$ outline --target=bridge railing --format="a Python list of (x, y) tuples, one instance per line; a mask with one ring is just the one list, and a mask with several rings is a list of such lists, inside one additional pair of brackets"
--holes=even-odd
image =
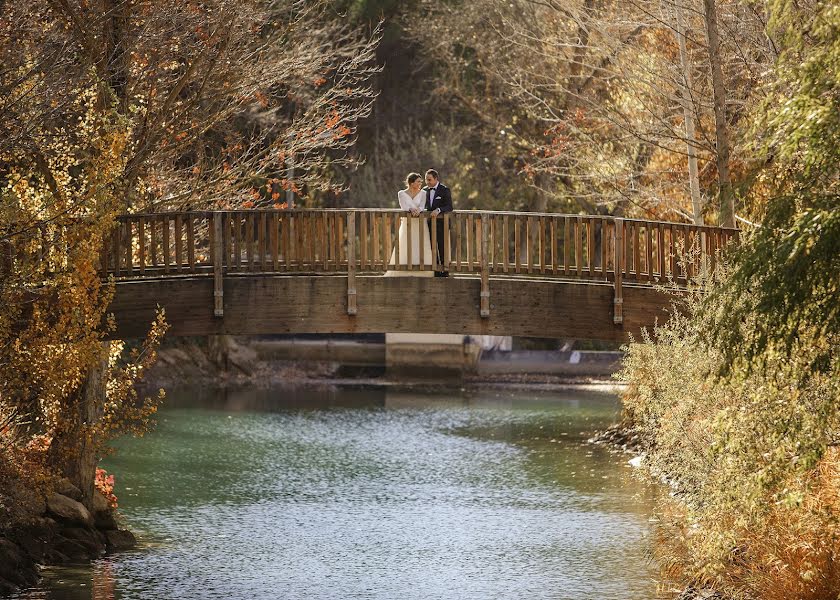
[[(217, 282), (217, 313), (221, 312), (222, 277), (226, 275), (266, 273), (312, 274), (317, 273), (342, 273), (348, 276), (348, 312), (355, 312), (355, 274), (442, 270), (481, 275), (482, 313), (489, 313), (489, 276), (511, 276), (569, 278), (614, 283), (617, 322), (621, 321), (622, 282), (646, 284), (668, 281), (683, 283), (702, 272), (713, 273), (720, 250), (739, 235), (736, 229), (596, 216), (480, 211), (459, 211), (434, 217), (424, 214), (414, 218), (399, 210), (367, 209), (316, 209), (308, 210), (258, 210), (124, 215), (118, 218), (118, 225), (101, 250), (100, 273), (121, 278), (153, 277), (192, 274), (213, 274)], [(410, 237), (423, 230), (407, 227), (407, 238), (400, 249), (400, 224), (415, 219), (425, 228), (429, 219), (434, 222), (429, 229), (432, 249), (436, 248), (439, 234), (443, 236), (443, 256), (413, 256), (415, 243)]]

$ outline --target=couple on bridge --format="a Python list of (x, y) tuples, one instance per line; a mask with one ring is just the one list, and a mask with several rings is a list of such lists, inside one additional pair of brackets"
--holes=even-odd
[[(389, 265), (410, 266), (437, 265), (435, 271), (400, 271), (390, 270), (386, 272), (386, 276), (408, 275), (423, 276), (448, 277), (449, 273), (444, 266), (444, 224), (443, 219), (426, 219), (426, 226), (421, 226), (421, 219), (413, 218), (402, 218), (398, 234), (398, 258), (396, 249), (392, 254)], [(411, 172), (406, 178), (406, 189), (398, 191), (398, 201), (401, 209), (410, 213), (412, 217), (417, 217), (424, 213), (434, 216), (453, 211), (451, 190), (441, 182), (438, 172), (434, 169), (428, 169), (425, 174), (425, 187), (420, 174)], [(436, 226), (436, 261), (432, 260), (431, 231), (432, 226)]]

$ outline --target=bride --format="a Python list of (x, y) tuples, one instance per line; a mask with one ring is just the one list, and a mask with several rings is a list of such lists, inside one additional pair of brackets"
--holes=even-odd
[[(425, 203), (425, 194), (422, 188), (423, 181), (421, 175), (417, 173), (410, 173), (406, 179), (407, 189), (398, 191), (398, 199), (401, 209), (410, 213), (413, 218), (407, 217), (401, 217), (398, 236), (399, 242), (399, 264), (402, 268), (409, 264), (408, 241), (408, 228), (411, 227), (411, 265), (428, 270), (403, 271), (387, 270), (384, 276), (433, 276), (433, 257), (431, 247), (429, 230), (426, 219), (417, 217), (424, 211)], [(396, 249), (391, 254), (389, 265), (397, 266)]]

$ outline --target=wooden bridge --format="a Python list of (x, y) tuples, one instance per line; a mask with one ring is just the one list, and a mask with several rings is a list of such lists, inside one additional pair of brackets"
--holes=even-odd
[[(671, 300), (660, 284), (684, 287), (696, 274), (713, 272), (720, 251), (738, 236), (734, 229), (605, 217), (534, 213), (460, 211), (435, 217), (407, 217), (403, 211), (367, 209), (320, 210), (228, 211), (124, 215), (101, 254), (101, 273), (116, 278), (116, 294), (111, 306), (118, 325), (116, 336), (124, 338), (143, 336), (158, 305), (165, 308), (171, 335), (398, 332), (487, 334), (622, 340), (667, 318)], [(401, 218), (441, 219), (444, 233), (444, 264), (389, 265), (394, 250), (400, 256), (398, 229)], [(443, 265), (452, 277), (382, 277), (386, 271), (439, 270)], [(437, 242), (437, 227), (431, 227), (433, 249)]]

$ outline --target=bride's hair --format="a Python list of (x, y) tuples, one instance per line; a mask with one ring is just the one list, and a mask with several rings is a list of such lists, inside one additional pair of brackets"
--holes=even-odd
[(418, 180), (422, 178), (420, 174), (413, 172), (408, 174), (405, 181), (406, 185), (406, 187), (408, 187), (413, 183)]

